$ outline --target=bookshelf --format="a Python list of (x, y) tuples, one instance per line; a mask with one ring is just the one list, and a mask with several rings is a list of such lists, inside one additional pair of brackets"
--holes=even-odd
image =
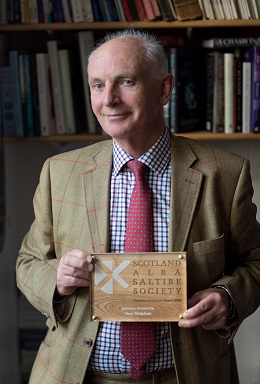
[[(160, 21), (138, 22), (104, 22), (82, 23), (15, 24), (0, 25), (0, 34), (12, 35), (12, 41), (18, 38), (19, 47), (23, 45), (23, 41), (28, 45), (27, 39), (28, 33), (36, 32), (41, 36), (47, 35), (51, 33), (64, 34), (72, 34), (79, 31), (90, 30), (95, 31), (99, 36), (104, 31), (128, 28), (137, 28), (151, 30), (156, 33), (179, 31), (184, 34), (191, 33), (195, 35), (197, 39), (202, 38), (206, 31), (209, 36), (228, 34), (235, 36), (239, 33), (251, 30), (253, 35), (259, 34), (260, 20), (197, 20), (193, 21), (174, 21), (170, 22)], [(7, 162), (13, 162), (12, 156), (20, 161), (27, 150), (29, 153), (29, 144), (32, 143), (30, 147), (30, 154), (33, 159), (37, 156), (37, 161), (42, 162), (44, 158), (52, 154), (48, 144), (57, 143), (67, 143), (80, 142), (85, 143), (108, 139), (109, 137), (104, 135), (84, 134), (76, 134), (74, 135), (58, 135), (42, 137), (4, 138), (3, 141), (7, 144)], [(181, 136), (186, 136), (200, 140), (230, 142), (239, 143), (240, 148), (245, 145), (244, 141), (252, 142), (260, 140), (260, 135), (251, 133), (215, 134), (204, 131), (193, 133), (182, 133)], [(15, 210), (10, 202), (16, 199), (15, 191), (23, 188), (22, 181), (19, 189), (12, 184), (19, 172), (16, 168), (16, 164), (12, 164), (10, 180), (7, 188), (10, 193), (8, 211)], [(9, 296), (11, 302), (17, 294), (14, 290), (13, 286), (14, 262), (9, 262), (9, 269), (11, 293)], [(20, 225), (28, 227), (27, 223), (23, 223), (25, 216), (28, 222), (30, 221), (27, 216), (26, 208), (20, 218), (20, 223), (16, 224), (16, 228), (11, 228), (10, 235), (15, 236)], [(8, 323), (8, 331), (14, 335), (13, 338), (19, 338), (16, 332), (19, 327), (16, 320)], [(31, 168), (31, 158), (24, 166), (23, 172), (24, 174), (27, 166), (31, 169), (28, 173), (34, 172), (33, 180), (37, 181), (40, 164), (33, 170)], [(19, 363), (15, 362), (12, 374), (13, 380), (9, 378), (11, 382), (18, 383), (19, 371)], [(10, 249), (9, 253), (15, 253), (20, 243), (20, 239), (17, 239), (15, 244), (11, 244), (11, 239), (7, 245)], [(32, 203), (30, 194), (34, 189), (35, 185), (27, 185), (28, 194), (25, 206)], [(20, 345), (15, 345), (18, 340), (13, 340), (13, 347), (9, 349), (11, 353), (19, 354)], [(46, 152), (37, 154), (37, 145)], [(12, 212), (11, 215), (14, 222), (16, 218), (16, 212)], [(19, 203), (15, 202), (16, 211), (19, 211)], [(2, 357), (4, 358), (7, 366), (8, 355)], [(4, 378), (3, 382), (6, 382), (7, 374), (3, 373)], [(7, 341), (4, 344), (6, 350), (9, 345)], [(31, 153), (31, 146), (34, 146), (33, 155)], [(15, 312), (13, 308), (12, 313), (14, 318)], [(20, 237), (23, 238), (23, 233), (20, 233)], [(21, 156), (16, 155), (16, 150)], [(20, 205), (23, 205), (23, 199)]]
[[(175, 32), (177, 31), (184, 35), (188, 34), (193, 36), (193, 40), (196, 43), (205, 37), (205, 30), (207, 30), (207, 39), (211, 36), (238, 36), (249, 31), (253, 36), (257, 36), (260, 25), (260, 19), (254, 19), (246, 20), (242, 19), (230, 20), (202, 20), (178, 21), (145, 21), (123, 22), (119, 21), (113, 22), (94, 22), (50, 23), (28, 24), (10, 24), (0, 25), (0, 34), (12, 36), (7, 43), (7, 50), (9, 42), (13, 48), (17, 43), (13, 41), (18, 37), (18, 45), (21, 49), (24, 40), (24, 43), (29, 32), (37, 32), (41, 41), (47, 40), (47, 35), (54, 34), (54, 36), (68, 36), (80, 31), (93, 31), (99, 37), (106, 31), (130, 28), (144, 29), (153, 31), (155, 34)], [(78, 141), (89, 142), (107, 139), (107, 137), (100, 135), (95, 135), (87, 134), (63, 135), (59, 135), (42, 137), (4, 138), (3, 141), (7, 143), (16, 141), (19, 142), (34, 142), (38, 141), (42, 142), (73, 142)], [(242, 133), (225, 134), (202, 131), (202, 132), (180, 134), (200, 140), (260, 140), (260, 135), (252, 133)], [(25, 48), (28, 49), (28, 41)]]

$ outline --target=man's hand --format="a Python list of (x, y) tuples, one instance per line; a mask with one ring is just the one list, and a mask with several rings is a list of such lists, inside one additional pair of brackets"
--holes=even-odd
[(224, 328), (226, 324), (227, 320), (230, 302), (230, 299), (227, 292), (225, 290), (217, 288), (210, 288), (205, 290), (198, 292), (191, 297), (188, 301), (188, 310), (184, 314), (185, 321), (180, 321), (178, 325), (183, 328), (190, 328), (198, 326), (202, 326), (206, 330), (214, 330)]
[(77, 249), (73, 249), (73, 250), (63, 255), (60, 261), (57, 271), (57, 283), (56, 290), (59, 296), (64, 296), (71, 295), (79, 287), (86, 287), (90, 285), (89, 279), (89, 275), (93, 268), (92, 259), (91, 255), (81, 250)]

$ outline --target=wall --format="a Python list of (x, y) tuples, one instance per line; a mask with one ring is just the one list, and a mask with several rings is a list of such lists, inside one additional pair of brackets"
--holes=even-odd
[[(22, 239), (28, 229), (33, 218), (32, 207), (32, 198), (37, 185), (41, 166), (46, 158), (60, 151), (71, 149), (68, 145), (64, 147), (57, 144), (43, 143), (5, 143), (6, 172), (6, 191), (7, 199), (6, 236), (4, 249), (0, 256), (1, 263), (0, 274), (0, 294), (1, 304), (0, 329), (0, 382), (6, 383), (19, 384), (19, 351), (17, 347), (17, 294), (15, 278), (15, 262)], [(241, 384), (260, 384), (260, 333), (258, 329), (260, 322), (260, 311), (258, 310), (255, 314), (245, 321), (236, 335), (235, 342)], [(251, 162), (252, 174), (255, 191), (254, 201), (260, 209), (260, 174), (259, 170), (260, 150), (260, 141), (233, 141), (214, 141), (213, 145), (225, 148), (249, 158)], [(260, 212), (258, 212), (258, 220), (260, 220)], [(85, 144), (80, 142), (80, 146)], [(77, 146), (75, 143), (72, 147)]]

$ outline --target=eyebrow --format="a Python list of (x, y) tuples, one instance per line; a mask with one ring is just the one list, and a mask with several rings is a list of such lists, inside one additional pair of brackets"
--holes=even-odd
[[(113, 78), (113, 81), (118, 81), (118, 80), (126, 78), (130, 78), (134, 80), (136, 79), (136, 75), (132, 74), (128, 72), (124, 72), (120, 74), (114, 77), (116, 78)], [(94, 82), (98, 81), (98, 82), (102, 81), (102, 79), (98, 77), (90, 77), (89, 80), (89, 82)]]

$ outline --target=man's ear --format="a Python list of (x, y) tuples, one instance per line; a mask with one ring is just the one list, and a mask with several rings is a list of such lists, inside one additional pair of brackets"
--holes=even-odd
[(164, 75), (161, 86), (160, 98), (160, 102), (163, 106), (167, 104), (171, 96), (174, 84), (174, 79), (172, 75), (173, 74), (168, 73)]

